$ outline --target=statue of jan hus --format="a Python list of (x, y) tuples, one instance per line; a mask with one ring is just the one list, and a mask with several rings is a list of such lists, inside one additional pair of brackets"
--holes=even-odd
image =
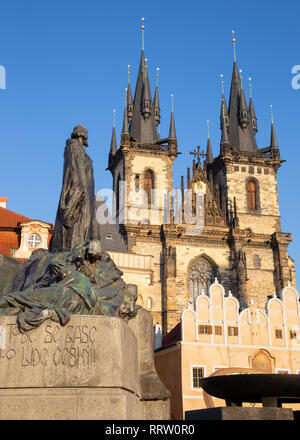
[(88, 138), (86, 128), (81, 125), (75, 127), (71, 135), (71, 139), (67, 139), (64, 155), (63, 183), (55, 224), (55, 230), (50, 242), (49, 249), (51, 253), (70, 251), (74, 246), (83, 241), (98, 238), (96, 232), (95, 209), (94, 177), (93, 172), (93, 165), (92, 161), (85, 151), (85, 147), (88, 147)]

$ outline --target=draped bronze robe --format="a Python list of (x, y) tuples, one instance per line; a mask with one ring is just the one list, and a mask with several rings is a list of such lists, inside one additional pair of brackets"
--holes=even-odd
[(83, 241), (95, 238), (95, 203), (93, 166), (92, 161), (85, 151), (85, 147), (81, 146), (77, 139), (68, 140), (65, 148), (64, 157), (63, 184), (55, 224), (55, 230), (50, 243), (49, 250), (53, 253), (71, 250), (74, 246)]

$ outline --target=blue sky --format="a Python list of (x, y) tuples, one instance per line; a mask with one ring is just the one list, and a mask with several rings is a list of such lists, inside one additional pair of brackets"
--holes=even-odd
[(235, 29), (238, 67), (243, 70), (245, 90), (249, 75), (253, 78), (253, 97), (259, 125), (257, 140), (260, 148), (270, 144), (270, 118), (269, 105), (273, 104), (275, 125), (282, 158), (286, 161), (278, 172), (278, 183), (282, 230), (293, 234), (293, 242), (288, 251), (296, 261), (296, 269), (300, 267), (300, 232), (298, 225), (300, 196), (298, 190), (300, 150), (299, 139), (299, 115), (300, 90), (294, 90), (291, 85), (293, 65), (300, 65), (299, 34), (300, 5), (298, 1), (273, 2), (268, 0), (247, 2), (233, 1), (218, 1), (205, 2), (197, 0), (131, 1), (60, 0), (44, 1), (33, 0), (21, 1), (16, 0), (2, 4), (0, 22), (0, 64), (6, 68), (6, 90), (0, 90), (0, 141), (1, 155), (0, 196), (8, 196), (8, 208), (29, 217), (54, 223), (61, 186), (64, 144), (75, 125), (82, 122), (89, 130), (89, 155), (93, 158), (96, 190), (111, 187), (111, 175), (106, 169), (112, 126), (113, 109), (116, 108), (116, 130), (119, 138), (122, 121), (125, 88), (127, 84), (127, 64), (131, 65), (131, 81), (134, 86), (139, 62), (141, 43), (140, 18), (145, 17), (145, 49), (152, 89), (154, 93), (156, 67), (160, 68), (161, 137), (167, 136), (170, 116), (170, 93), (174, 94), (174, 112), (180, 155), (174, 164), (174, 184), (180, 186), (180, 176), (191, 163), (190, 151), (197, 145), (206, 146), (206, 119), (210, 120), (213, 152), (216, 157), (219, 152), (220, 73), (224, 74), (225, 95), (228, 99), (233, 59), (231, 30)]

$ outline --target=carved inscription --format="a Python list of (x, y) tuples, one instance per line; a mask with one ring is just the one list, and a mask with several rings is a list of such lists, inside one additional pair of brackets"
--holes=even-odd
[[(87, 368), (95, 366), (96, 358), (95, 343), (97, 330), (95, 326), (81, 325), (70, 325), (63, 327), (57, 324), (47, 324), (43, 330), (42, 340), (36, 341), (34, 330), (24, 333), (20, 333), (17, 324), (6, 324), (5, 328), (1, 330), (2, 342), (0, 345), (0, 366), (2, 361), (10, 361), (24, 367), (48, 366), (61, 367), (63, 366), (73, 368), (83, 367)], [(5, 343), (2, 341), (5, 336)]]

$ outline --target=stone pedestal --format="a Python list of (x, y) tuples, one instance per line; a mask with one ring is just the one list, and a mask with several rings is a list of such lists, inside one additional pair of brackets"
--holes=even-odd
[(294, 420), (294, 417), (292, 409), (286, 408), (264, 407), (265, 408), (243, 407), (231, 406), (233, 407), (219, 407), (207, 409), (199, 410), (186, 411), (185, 416), (185, 420)]
[[(15, 316), (1, 316), (0, 321), (0, 419), (27, 419), (31, 420), (46, 419), (67, 419), (71, 420), (102, 419), (111, 420), (144, 419), (146, 414), (140, 396), (137, 335), (122, 319), (102, 316), (72, 316), (71, 321), (64, 327), (50, 320), (45, 321), (40, 327), (25, 333), (19, 332)], [(168, 418), (168, 413), (162, 411), (168, 402), (162, 402), (159, 406), (159, 399), (155, 399), (154, 404), (158, 404), (160, 415)]]

